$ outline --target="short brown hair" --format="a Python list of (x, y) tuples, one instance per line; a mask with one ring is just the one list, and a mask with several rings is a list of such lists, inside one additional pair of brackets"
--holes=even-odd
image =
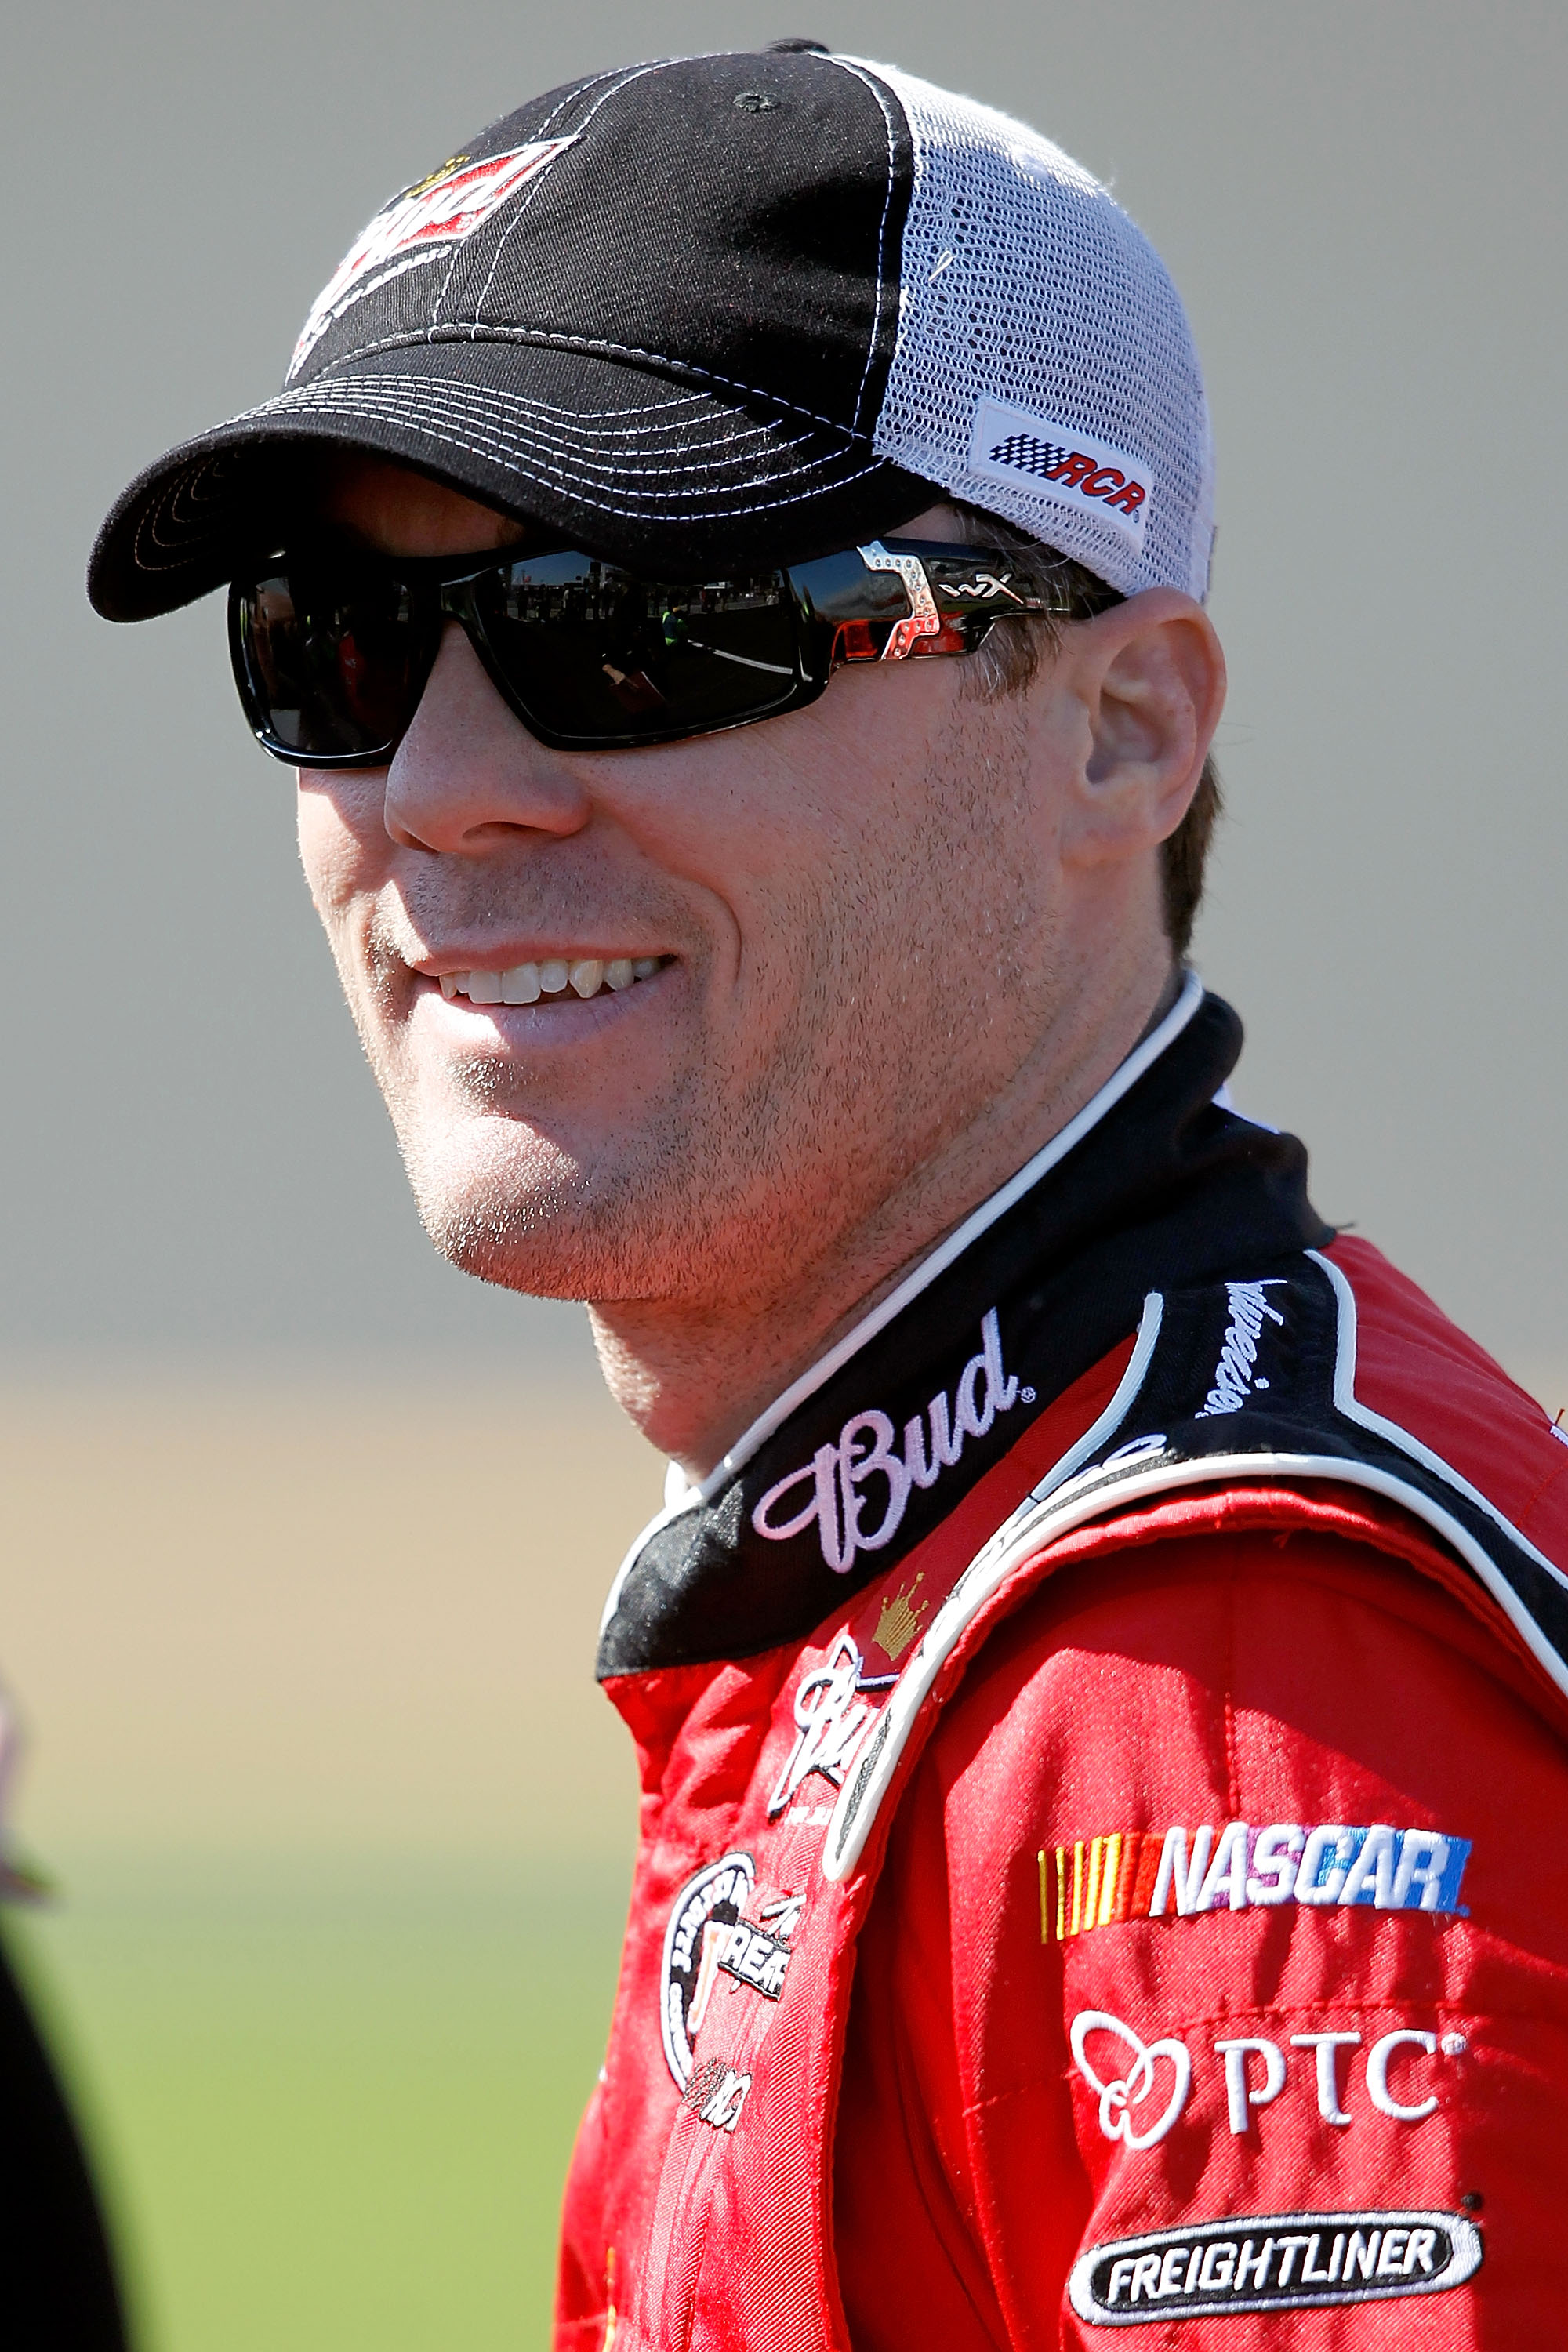
[[(955, 499), (944, 502), (963, 523), (966, 541), (1016, 550), (1029, 583), (1051, 600), (1048, 614), (997, 621), (972, 661), (974, 690), (988, 698), (1023, 692), (1037, 675), (1043, 656), (1057, 650), (1063, 624), (1088, 618), (1125, 600), (1121, 594), (1076, 562), (1029, 538), (988, 511)], [(1185, 960), (1202, 897), (1208, 850), (1224, 803), (1217, 768), (1212, 751), (1205, 761), (1196, 790), (1182, 822), (1162, 845), (1163, 909), (1166, 931), (1176, 961)]]

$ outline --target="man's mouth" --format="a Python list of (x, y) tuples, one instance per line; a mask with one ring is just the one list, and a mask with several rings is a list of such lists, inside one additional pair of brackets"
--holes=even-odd
[(462, 996), (477, 1005), (531, 1005), (543, 999), (571, 995), (585, 1001), (604, 992), (619, 992), (653, 977), (669, 959), (662, 956), (555, 958), (521, 963), (503, 971), (475, 970), (439, 974), (440, 992), (448, 1000)]

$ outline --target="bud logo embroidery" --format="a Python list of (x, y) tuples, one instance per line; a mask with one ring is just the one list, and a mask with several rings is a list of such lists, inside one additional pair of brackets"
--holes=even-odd
[[(893, 1421), (880, 1410), (857, 1413), (845, 1422), (837, 1442), (819, 1446), (812, 1462), (777, 1482), (756, 1505), (752, 1522), (756, 1533), (769, 1540), (786, 1541), (816, 1522), (824, 1561), (837, 1573), (847, 1573), (859, 1551), (876, 1551), (889, 1543), (898, 1532), (913, 1487), (930, 1488), (963, 1454), (966, 1438), (984, 1438), (1000, 1414), (1034, 1397), (1005, 1370), (996, 1310), (982, 1318), (980, 1352), (969, 1360), (958, 1381), (951, 1408), (945, 1392), (938, 1392), (925, 1412), (906, 1423), (900, 1453)], [(781, 1506), (791, 1515), (777, 1517)]]

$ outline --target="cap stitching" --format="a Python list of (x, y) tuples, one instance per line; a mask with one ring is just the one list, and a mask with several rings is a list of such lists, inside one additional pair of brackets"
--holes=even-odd
[[(521, 221), (533, 198), (544, 185), (544, 176), (537, 176), (526, 188), (523, 198), (497, 244), (486, 280), (473, 305), (476, 311), (480, 311), (488, 299), (504, 247)], [(609, 99), (638, 79), (658, 70), (668, 69), (672, 61), (660, 59), (626, 70), (620, 79), (600, 92), (573, 135), (575, 140), (584, 135), (597, 111)], [(447, 283), (463, 250), (460, 243), (453, 253), (440, 297), (431, 314), (431, 327), (435, 327), (440, 299), (444, 299)]]
[[(575, 85), (563, 96), (559, 103), (538, 127), (538, 136), (543, 138), (574, 103), (600, 82), (613, 79), (623, 68), (606, 68)], [(459, 237), (449, 256), (446, 271), (431, 304), (429, 323), (433, 326), (437, 323), (441, 305), (446, 299), (462, 248), (462, 241)]]
[[(432, 378), (419, 375), (342, 376), (324, 370), (321, 375), (297, 386), (285, 386), (282, 392), (225, 421), (226, 425), (272, 413), (281, 402), (315, 388), (341, 383), (406, 383), (459, 391), (464, 397), (484, 397), (571, 419), (581, 413), (552, 402), (481, 384), (466, 385), (453, 377)], [(698, 404), (710, 402), (711, 396), (698, 389), (663, 400), (595, 413), (595, 423), (623, 417), (656, 417), (678, 409), (689, 410)], [(737, 413), (722, 408), (720, 412), (727, 415)], [(412, 347), (424, 348), (416, 338)], [(648, 429), (676, 429), (661, 425)]]
[[(708, 413), (667, 421), (657, 417), (617, 425), (598, 417), (581, 417), (571, 412), (523, 402), (477, 400), (444, 385), (437, 397), (508, 418), (532, 419), (541, 430), (552, 430), (580, 445), (624, 446), (649, 449), (665, 446), (678, 459), (681, 450), (789, 431), (804, 433), (811, 430), (801, 422), (792, 426), (784, 420), (750, 420), (745, 411), (710, 407)], [(427, 380), (400, 376), (382, 379), (360, 377), (349, 381), (366, 389), (366, 397), (378, 382), (421, 385)], [(709, 428), (699, 439), (691, 437), (720, 420), (732, 429), (722, 433)]]
[[(615, 505), (594, 495), (563, 467), (554, 477), (515, 464), (512, 468), (525, 480), (535, 481), (547, 489), (567, 488), (579, 503), (599, 512), (647, 522), (650, 518), (645, 509)], [(732, 503), (713, 506), (681, 520), (714, 520), (739, 513), (764, 512), (822, 497), (820, 485), (780, 498), (762, 499), (750, 496)], [(492, 463), (500, 445), (492, 441), (490, 448), (432, 426), (416, 424), (414, 428), (439, 446), (458, 449)], [(874, 459), (830, 486), (839, 489), (879, 470), (883, 461)], [(700, 491), (674, 491), (669, 496), (679, 499), (699, 496)]]
[(437, 437), (451, 430), (462, 430), (487, 441), (491, 457), (504, 465), (525, 455), (578, 480), (676, 479), (694, 486), (668, 490), (671, 498), (687, 498), (700, 494), (694, 477), (742, 472), (758, 488), (774, 479), (823, 472), (842, 465), (849, 451), (804, 450), (799, 443), (784, 443), (777, 452), (782, 457), (794, 452), (794, 461), (783, 468), (765, 465), (763, 454), (741, 451), (675, 468), (667, 462), (634, 465), (612, 457), (602, 459), (552, 440), (517, 432), (510, 435), (479, 416), (458, 411), (449, 414), (418, 412), (394, 403), (307, 403), (299, 413), (394, 422), (419, 434), (427, 431)]
[[(741, 416), (725, 416), (736, 431), (711, 434), (670, 449), (666, 439), (673, 425), (658, 425), (637, 436), (634, 428), (597, 431), (597, 421), (574, 436), (569, 420), (536, 412), (522, 402), (508, 402), (503, 396), (474, 401), (448, 385), (433, 385), (422, 376), (356, 376), (344, 383), (311, 383), (256, 413), (282, 417), (302, 407), (340, 407), (356, 401), (363, 407), (394, 407), (400, 413), (420, 408), (469, 416), (500, 429), (508, 428), (578, 450), (605, 446), (608, 463), (616, 462), (616, 449), (629, 444), (633, 452), (666, 458), (666, 463), (681, 463), (686, 448), (694, 459), (704, 450), (731, 446), (781, 433), (781, 425), (751, 424)], [(799, 442), (775, 440), (774, 446), (799, 446)], [(419, 393), (416, 403), (398, 396), (404, 393)], [(234, 424), (249, 422), (238, 415)]]
[[(441, 341), (519, 342), (540, 348), (583, 351), (591, 354), (660, 365), (805, 417), (849, 439), (867, 440), (869, 436), (857, 429), (761, 387), (750, 386), (713, 370), (657, 352), (600, 339), (518, 328), (505, 328), (474, 320), (444, 322), (439, 328), (384, 337), (358, 347), (294, 390), (303, 390), (340, 368), (347, 369), (374, 353), (387, 350), (433, 347)], [(263, 403), (245, 415), (258, 415), (269, 404)]]
[[(360, 404), (360, 415), (392, 409), (401, 415), (412, 403), (377, 395), (407, 388), (422, 396), (417, 404), (437, 415), (443, 410), (495, 431), (510, 427), (523, 438), (530, 435), (528, 404), (509, 404), (503, 394), (475, 401), (447, 384), (435, 389), (425, 376), (374, 376), (343, 383), (313, 383), (279, 398), (269, 411), (273, 416), (304, 407), (336, 410)], [(705, 451), (752, 442), (774, 429), (762, 424), (745, 424), (741, 429), (689, 445), (688, 452), (662, 452), (645, 441), (638, 454), (684, 464), (690, 471)], [(631, 436), (582, 436), (574, 443), (565, 429), (546, 420), (533, 425), (533, 443), (573, 449), (584, 462), (594, 440), (626, 442)], [(799, 449), (803, 440), (773, 440), (774, 449)], [(622, 462), (615, 446), (608, 446), (605, 467)]]
[[(150, 559), (142, 553), (144, 543), (149, 541), (155, 549), (166, 545), (177, 551), (181, 542), (161, 541), (156, 527), (161, 517), (171, 511), (183, 488), (195, 486), (219, 461), (216, 456), (209, 454), (185, 464), (160, 491), (157, 500), (144, 508), (138, 518), (131, 551), (136, 570), (152, 573), (176, 569), (190, 560), (188, 552), (174, 551), (168, 560)], [(187, 538), (182, 544), (187, 551), (193, 542)]]
[[(463, 449), (493, 462), (499, 460), (513, 466), (520, 455), (538, 457), (535, 448), (519, 436), (507, 437), (493, 430), (487, 434), (481, 422), (467, 419), (467, 428), (473, 439), (466, 439), (419, 415), (404, 415), (395, 418), (412, 430), (446, 446)], [(314, 404), (323, 415), (360, 415), (367, 421), (385, 421), (392, 404), (357, 408), (351, 401), (324, 401), (315, 404), (304, 399), (298, 405), (306, 411)], [(563, 463), (556, 463), (555, 472), (561, 481), (584, 485), (592, 478)], [(694, 486), (689, 488), (673, 488), (665, 495), (670, 499), (688, 499), (700, 496), (705, 486)], [(817, 471), (833, 462), (833, 454), (824, 454), (795, 472)], [(851, 481), (874, 469), (878, 460), (842, 479)], [(603, 511), (632, 514), (636, 509), (605, 506)], [(806, 491), (799, 496), (820, 495), (820, 491)], [(585, 497), (585, 503), (603, 504)], [(531, 478), (544, 479), (544, 476), (535, 475)], [(765, 502), (747, 500), (748, 505)]]
[(847, 60), (835, 57), (830, 60), (870, 89), (882, 114), (888, 146), (888, 174), (882, 211), (879, 226), (874, 315), (867, 356), (856, 398), (851, 428), (858, 431), (866, 392), (877, 352), (883, 302), (883, 274), (886, 232), (892, 200), (896, 155), (896, 133), (885, 97), (869, 77)]

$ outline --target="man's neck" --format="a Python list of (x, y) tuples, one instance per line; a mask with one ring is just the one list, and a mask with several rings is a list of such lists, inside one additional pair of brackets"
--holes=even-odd
[(771, 1290), (750, 1286), (743, 1305), (666, 1299), (589, 1307), (603, 1375), (622, 1411), (696, 1483), (704, 1478), (772, 1402), (890, 1293), (943, 1239), (1089, 1105), (1134, 1048), (1168, 1015), (1181, 992), (1182, 974), (1166, 969), (1139, 975), (1110, 1013), (1082, 1034), (1042, 1041), (1042, 1051), (1003, 1097), (888, 1194), (870, 1215), (834, 1234), (815, 1262), (782, 1269)]

